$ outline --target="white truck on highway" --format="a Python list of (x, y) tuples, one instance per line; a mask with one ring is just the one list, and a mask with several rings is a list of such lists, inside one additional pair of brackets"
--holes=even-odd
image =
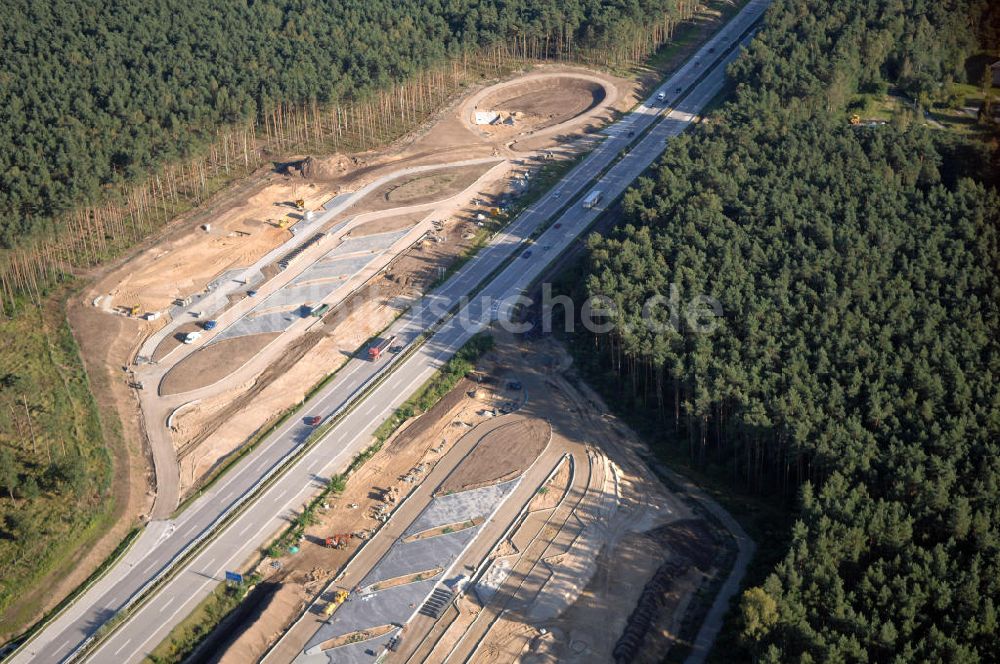
[(603, 196), (603, 192), (599, 190), (593, 190), (587, 195), (583, 201), (583, 207), (586, 209), (591, 209), (596, 207), (601, 201)]

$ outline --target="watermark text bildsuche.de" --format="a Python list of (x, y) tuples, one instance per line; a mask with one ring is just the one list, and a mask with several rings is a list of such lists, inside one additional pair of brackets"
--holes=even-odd
[[(537, 304), (535, 300), (522, 294), (514, 294), (499, 298), (490, 295), (462, 296), (457, 299), (431, 294), (412, 303), (411, 313), (430, 325), (444, 317), (458, 305), (455, 321), (467, 331), (476, 332), (493, 325), (510, 332), (521, 334), (533, 331), (539, 324), (543, 333), (551, 332), (558, 323), (566, 333), (574, 333), (578, 324), (591, 333), (605, 334), (624, 326), (643, 326), (655, 333), (674, 331), (680, 333), (710, 334), (715, 330), (723, 313), (723, 307), (716, 298), (703, 294), (685, 295), (676, 284), (670, 284), (666, 294), (653, 295), (644, 302), (637, 316), (629, 312), (620, 312), (612, 299), (604, 295), (592, 295), (578, 302), (566, 294), (554, 294), (551, 282), (541, 284), (540, 317), (519, 315)], [(305, 316), (329, 294), (329, 286), (317, 285), (296, 294), (314, 305), (303, 305), (301, 313)], [(377, 284), (368, 289), (368, 298), (348, 298), (346, 314), (350, 314), (351, 305), (387, 298), (392, 302), (393, 296)], [(396, 305), (403, 309), (407, 303), (399, 300)]]

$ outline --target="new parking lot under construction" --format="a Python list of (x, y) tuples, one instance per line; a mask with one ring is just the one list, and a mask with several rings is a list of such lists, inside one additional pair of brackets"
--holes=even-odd
[[(182, 497), (199, 487), (221, 464), (359, 349), (445, 274), (447, 267), (502, 227), (537, 172), (592, 146), (594, 131), (635, 101), (635, 82), (578, 69), (543, 67), (495, 85), (480, 85), (440, 113), (428, 127), (381, 153), (289, 160), (258, 176), (253, 187), (237, 189), (168, 229), (136, 255), (112, 269), (71, 307), (74, 329), (89, 361), (111, 378), (100, 396), (114, 401), (124, 423), (162, 455), (177, 455), (177, 478), (156, 476), (158, 494)], [(496, 113), (497, 122), (477, 123), (478, 113)]]
[[(689, 639), (713, 593), (708, 590), (729, 569), (729, 536), (684, 497), (667, 490), (635, 453), (642, 447), (575, 376), (565, 350), (555, 340), (522, 340), (501, 332), (496, 346), (471, 374), (427, 413), (407, 423), (348, 482), (344, 492), (329, 500), (316, 523), (308, 528), (296, 554), (262, 559), (254, 570), (264, 578), (243, 620), (220, 629), (211, 642), (223, 661), (312, 662), (372, 662), (391, 644), (383, 662), (514, 661), (530, 655), (536, 661), (613, 662), (616, 648), (662, 652)], [(648, 585), (656, 598), (641, 618), (630, 615)]]
[[(733, 555), (732, 537), (685, 491), (674, 492), (646, 466), (642, 446), (577, 377), (565, 349), (553, 338), (523, 338), (495, 329), (496, 348), (430, 411), (405, 422), (320, 510), (294, 548), (251, 557), (239, 571), (261, 579), (239, 610), (202, 645), (199, 653), (224, 662), (414, 662), (517, 661), (575, 662), (642, 661), (649, 653), (689, 647)], [(95, 280), (70, 306), (70, 319), (101, 399), (115, 403), (129, 438), (146, 442), (143, 450), (133, 449), (133, 474), (150, 465), (137, 458), (152, 455), (157, 472), (141, 479), (146, 495), (133, 497), (136, 515), (168, 521), (179, 503), (198, 494), (272, 426), (322, 427), (329, 413), (295, 410), (308, 393), (355, 357), (380, 362), (402, 351), (382, 331), (530, 202), (540, 182), (601, 142), (604, 125), (638, 101), (638, 83), (578, 68), (546, 66), (504, 80), (476, 84), (417, 133), (377, 154), (290, 157), (178, 222)]]

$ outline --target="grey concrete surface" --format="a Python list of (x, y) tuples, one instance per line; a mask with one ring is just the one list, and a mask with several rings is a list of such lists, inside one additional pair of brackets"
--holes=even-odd
[(325, 260), (318, 261), (292, 280), (291, 284), (303, 284), (316, 281), (333, 280), (346, 280), (361, 270), (373, 260), (372, 255), (340, 257), (333, 260)]
[(415, 521), (406, 530), (407, 536), (438, 527), (467, 521), (491, 513), (497, 504), (516, 487), (520, 480), (514, 479), (503, 483), (437, 497), (433, 501)]
[(374, 664), (377, 660), (378, 655), (383, 651), (393, 637), (398, 634), (400, 630), (394, 630), (382, 636), (363, 642), (350, 644), (318, 653), (305, 661), (314, 662), (328, 662), (332, 664)]
[[(301, 307), (317, 305), (344, 283), (375, 260), (398, 240), (410, 232), (410, 228), (401, 230), (353, 239), (349, 238), (326, 254), (315, 264), (306, 269), (289, 283), (264, 299), (248, 314), (228, 326), (215, 336), (208, 345), (227, 339), (265, 333), (282, 332), (308, 313)], [(317, 281), (328, 275), (340, 280)], [(360, 252), (367, 252), (361, 256), (350, 256)]]
[(351, 599), (339, 606), (329, 620), (316, 633), (306, 646), (305, 653), (315, 652), (316, 647), (331, 639), (360, 630), (388, 624), (402, 625), (413, 614), (439, 581), (439, 576), (421, 581), (389, 588), (362, 596), (352, 595)]
[(213, 339), (212, 343), (243, 336), (267, 333), (282, 332), (302, 317), (301, 313), (295, 312), (282, 311), (261, 314), (256, 316), (246, 316), (227, 328)]
[(366, 251), (372, 252), (384, 250), (411, 231), (412, 226), (405, 229), (358, 237), (349, 237), (345, 239), (336, 247), (325, 255), (322, 261), (348, 254)]
[(473, 540), (478, 532), (479, 527), (473, 527), (449, 533), (409, 542), (397, 540), (378, 564), (367, 574), (360, 585), (364, 588), (388, 580), (433, 569), (438, 567), (447, 568), (457, 557), (466, 545)]

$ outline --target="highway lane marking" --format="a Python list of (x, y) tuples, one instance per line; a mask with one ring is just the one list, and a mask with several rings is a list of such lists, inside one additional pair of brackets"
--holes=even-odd
[(117, 656), (131, 641), (131, 638), (129, 638), (113, 653)]
[(171, 596), (167, 601), (162, 604), (158, 610), (158, 613), (162, 613), (166, 609), (176, 600), (176, 596)]

